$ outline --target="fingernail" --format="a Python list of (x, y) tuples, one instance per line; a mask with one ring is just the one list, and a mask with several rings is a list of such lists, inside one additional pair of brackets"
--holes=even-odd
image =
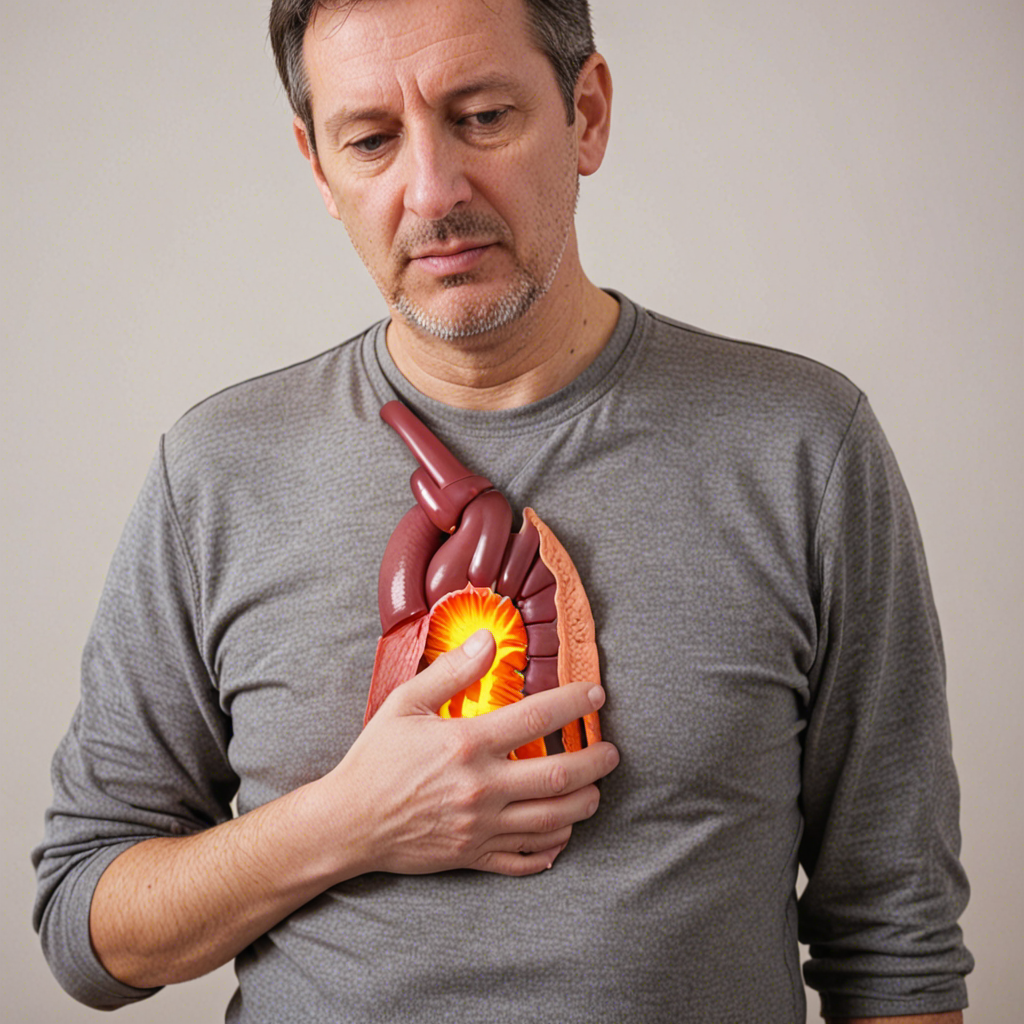
[(481, 653), (488, 645), (492, 635), (488, 629), (484, 628), (474, 633), (471, 637), (467, 639), (463, 645), (463, 649), (464, 653), (471, 657)]
[(588, 693), (589, 700), (594, 708), (600, 708), (604, 700), (604, 693), (601, 687), (595, 685)]

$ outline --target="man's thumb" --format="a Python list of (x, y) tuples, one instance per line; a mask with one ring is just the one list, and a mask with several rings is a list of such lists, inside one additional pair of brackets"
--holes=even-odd
[(484, 628), (471, 635), (462, 645), (440, 656), (424, 670), (399, 688), (406, 712), (415, 712), (436, 714), (442, 705), (462, 690), (476, 682), (488, 671), (494, 659), (495, 641), (490, 631)]

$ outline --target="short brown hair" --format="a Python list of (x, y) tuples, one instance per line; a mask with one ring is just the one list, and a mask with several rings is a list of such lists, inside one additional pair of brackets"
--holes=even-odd
[[(552, 65), (570, 124), (575, 120), (575, 86), (582, 67), (595, 50), (588, 0), (524, 0), (535, 42)], [(303, 121), (311, 148), (316, 151), (309, 82), (303, 55), (303, 46), (306, 29), (318, 9), (344, 10), (355, 6), (363, 0), (273, 0), (269, 20), (269, 34), (278, 70), (293, 110)]]

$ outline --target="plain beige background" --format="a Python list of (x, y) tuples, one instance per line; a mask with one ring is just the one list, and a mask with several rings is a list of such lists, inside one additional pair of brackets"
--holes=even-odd
[[(963, 790), (964, 859), (975, 891), (963, 925), (979, 966), (970, 981), (972, 1023), (1011, 1021), (1020, 1010), (1022, 794), (1021, 383), (1024, 310), (1022, 161), (1024, 4), (919, 0), (634, 3), (596, 0), (594, 24), (617, 81), (613, 139), (604, 169), (583, 184), (579, 226), (585, 265), (597, 283), (618, 287), (652, 308), (720, 332), (805, 353), (841, 369), (868, 392), (904, 469), (920, 520), (945, 633), (955, 749)], [(288, 114), (265, 39), (266, 1), (37, 5), (15, 0), (4, 5), (5, 82), (3, 198), (4, 448), (3, 914), (2, 1019), (20, 1024), (98, 1020), (64, 996), (49, 975), (28, 924), (33, 884), (27, 853), (38, 840), (49, 795), (48, 762), (76, 703), (78, 659), (113, 547), (162, 430), (210, 391), (330, 347), (382, 314), (382, 304), (338, 225), (328, 219), (290, 136)], [(234, 978), (226, 969), (119, 1014), (125, 1022), (219, 1021)]]

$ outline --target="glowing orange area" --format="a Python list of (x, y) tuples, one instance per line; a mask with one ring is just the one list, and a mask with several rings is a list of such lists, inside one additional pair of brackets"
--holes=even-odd
[(468, 584), (463, 590), (448, 595), (437, 602), (432, 612), (424, 656), (429, 663), (440, 655), (459, 646), (480, 628), (487, 628), (496, 641), (496, 655), (486, 676), (444, 704), (439, 713), (444, 718), (471, 717), (491, 711), (521, 699), (523, 682), (522, 672), (527, 665), (527, 634), (519, 612), (508, 598), (500, 596), (488, 588), (478, 588)]
[[(444, 704), (438, 712), (442, 718), (473, 717), (513, 703), (522, 698), (523, 672), (527, 663), (527, 633), (520, 614), (509, 598), (500, 596), (489, 588), (478, 588), (468, 583), (463, 590), (452, 593), (439, 600), (432, 609), (424, 656), (430, 663), (440, 655), (459, 646), (480, 628), (487, 628), (495, 639), (496, 655), (485, 676)], [(518, 748), (508, 756), (514, 759), (543, 756), (547, 753), (544, 738), (538, 738)]]

